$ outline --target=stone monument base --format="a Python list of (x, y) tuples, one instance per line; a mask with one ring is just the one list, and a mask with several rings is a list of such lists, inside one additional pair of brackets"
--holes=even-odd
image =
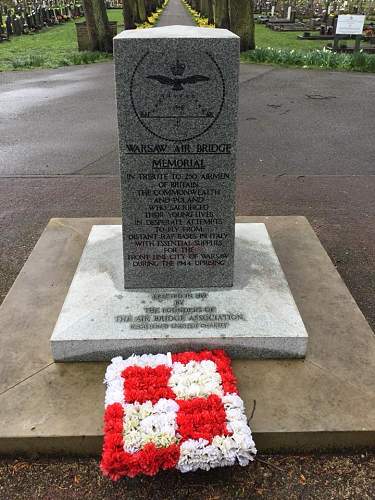
[[(51, 342), (54, 361), (92, 361), (109, 360), (116, 355), (129, 356), (133, 353), (139, 354), (172, 351), (224, 348), (232, 357), (265, 358), (299, 358), (305, 356), (308, 336), (264, 224), (250, 223), (240, 223), (236, 225), (234, 286), (229, 288), (186, 289), (188, 288), (123, 289), (122, 227), (118, 225), (107, 225), (93, 226), (52, 336)], [(138, 264), (145, 263), (139, 259)]]
[[(299, 216), (239, 217), (238, 222), (265, 223), (309, 335), (308, 349), (304, 360), (239, 359), (233, 360), (233, 367), (251, 424), (257, 448), (263, 452), (293, 450), (297, 451), (351, 449), (375, 446), (375, 398), (373, 389), (375, 373), (375, 336), (307, 220)], [(49, 341), (93, 225), (121, 224), (120, 218), (99, 218), (71, 219), (51, 219), (0, 308), (0, 388), (1, 394), (0, 417), (0, 453), (13, 455), (43, 453), (60, 455), (71, 453), (77, 455), (100, 454), (103, 444), (103, 428), (104, 374), (108, 363), (53, 363)]]

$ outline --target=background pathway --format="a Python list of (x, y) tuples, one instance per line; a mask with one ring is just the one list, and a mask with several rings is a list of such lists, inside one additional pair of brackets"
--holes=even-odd
[(160, 17), (159, 21), (157, 24), (158, 27), (172, 25), (188, 25), (193, 26), (195, 24), (192, 18), (180, 0), (169, 0), (168, 4)]
[[(240, 103), (238, 164), (239, 172), (248, 175), (375, 175), (373, 134), (374, 122), (371, 104), (375, 98), (375, 74), (288, 69), (262, 65), (241, 64), (240, 73)], [(117, 174), (117, 129), (115, 107), (113, 69), (112, 63), (99, 63), (86, 66), (75, 66), (53, 70), (0, 73), (0, 176), (29, 175), (103, 174)]]

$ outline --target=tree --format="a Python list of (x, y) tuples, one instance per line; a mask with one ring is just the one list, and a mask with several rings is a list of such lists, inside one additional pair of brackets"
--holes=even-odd
[(109, 23), (107, 13), (106, 5), (104, 0), (91, 0), (93, 5), (94, 14), (96, 22), (98, 37), (98, 50), (104, 52), (112, 52), (113, 50), (112, 34)]
[(229, 13), (230, 29), (240, 37), (240, 50), (244, 51), (256, 48), (255, 47), (255, 35), (253, 9), (253, 0), (228, 0)]
[(145, 4), (145, 0), (137, 0), (138, 14), (139, 19), (141, 23), (144, 23), (146, 21), (147, 17), (146, 9)]
[(87, 30), (90, 43), (90, 51), (94, 51), (98, 50), (99, 43), (98, 42), (98, 36), (93, 8), (91, 0), (83, 0), (83, 6), (85, 17)]
[(135, 29), (137, 24), (141, 24), (146, 22), (148, 18), (152, 13), (157, 11), (157, 9), (161, 7), (163, 3), (163, 0), (122, 0), (124, 23), (125, 29)]
[(325, 24), (328, 24), (329, 14), (329, 9), (331, 2), (331, 0), (325, 0), (324, 6), (325, 8), (325, 13), (324, 18), (323, 20)]
[(214, 23), (214, 19), (213, 0), (208, 0), (207, 13), (208, 20), (208, 24), (213, 25)]
[(229, 14), (228, 4), (228, 0), (213, 0), (214, 22), (216, 28), (230, 29)]
[(107, 15), (106, 6), (104, 0), (83, 0), (83, 6), (86, 20), (86, 24), (90, 43), (90, 48), (92, 51), (111, 52), (113, 48), (112, 43), (112, 35)]
[(124, 26), (125, 30), (133, 29), (137, 28), (134, 20), (134, 10), (130, 4), (130, 0), (123, 0), (123, 10)]
[(202, 15), (204, 17), (208, 17), (208, 1), (210, 0), (200, 0), (199, 3), (200, 6), (198, 10)]
[(209, 23), (215, 24), (215, 27), (228, 29), (232, 31), (240, 37), (240, 49), (243, 51), (255, 49), (254, 5), (252, 0), (187, 0), (190, 5), (195, 9), (199, 11), (202, 16), (208, 17)]

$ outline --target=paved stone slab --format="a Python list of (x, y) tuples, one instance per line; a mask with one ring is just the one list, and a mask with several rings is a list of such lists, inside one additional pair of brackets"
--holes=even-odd
[(91, 361), (110, 360), (117, 355), (127, 357), (134, 353), (197, 350), (208, 348), (225, 349), (233, 357), (266, 358), (297, 358), (305, 356), (307, 345), (307, 333), (288, 286), (264, 224), (250, 224), (236, 224), (235, 254), (235, 272), (233, 288), (180, 289), (124, 290), (122, 283), (122, 226), (93, 226), (52, 336), (51, 345), (55, 361)]
[(227, 30), (218, 29), (214, 30), (187, 26), (170, 26), (148, 30), (126, 30), (114, 38), (114, 46), (122, 196), (125, 288), (233, 286), (235, 196), (235, 161), (238, 111), (239, 37)]
[[(234, 369), (239, 382), (239, 389), (250, 415), (256, 399), (256, 409), (251, 424), (259, 450), (300, 450), (353, 448), (375, 445), (375, 399), (373, 387), (375, 376), (375, 338), (366, 321), (305, 218), (301, 217), (244, 217), (238, 221), (265, 223), (309, 335), (309, 345), (305, 360), (234, 360)], [(104, 387), (102, 383), (106, 363), (53, 363), (49, 340), (92, 226), (100, 224), (121, 224), (120, 219), (53, 219), (38, 242), (0, 309), (0, 378), (1, 384), (0, 407), (0, 453), (100, 453)]]

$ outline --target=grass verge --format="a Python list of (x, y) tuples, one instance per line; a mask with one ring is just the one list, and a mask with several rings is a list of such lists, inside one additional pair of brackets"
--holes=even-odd
[[(17, 37), (13, 36), (10, 41), (0, 43), (0, 71), (25, 70), (39, 68), (54, 68), (73, 65), (88, 64), (99, 61), (112, 60), (112, 55), (99, 52), (78, 52), (75, 23), (70, 21), (55, 27), (44, 28), (41, 32)], [(117, 21), (118, 25), (118, 31), (122, 31), (123, 27), (123, 17), (121, 9), (108, 9), (108, 17), (110, 21)], [(168, 0), (166, 1), (162, 8), (147, 19), (149, 20), (138, 28), (145, 28), (153, 26), (157, 21)]]
[[(95, 52), (78, 52), (75, 23), (72, 21), (53, 27), (45, 28), (40, 32), (33, 34), (23, 35), (18, 37), (13, 36), (9, 42), (2, 42), (0, 45), (0, 71), (7, 71), (38, 68), (53, 68), (76, 64), (85, 64), (101, 60), (108, 60), (111, 56), (103, 53)], [(109, 20), (122, 24), (122, 10), (113, 9), (108, 11)]]
[(298, 50), (280, 49), (269, 47), (257, 47), (255, 50), (246, 52), (240, 55), (243, 62), (276, 64), (281, 66), (320, 69), (328, 69), (350, 71), (371, 72), (375, 72), (375, 55), (366, 54), (361, 52), (354, 54), (335, 53), (327, 50), (312, 50), (306, 51)]
[(63, 53), (52, 55), (54, 56), (35, 53), (28, 54), (23, 56), (18, 56), (11, 60), (11, 70), (18, 70), (38, 68), (54, 68), (64, 66), (88, 64), (100, 61), (111, 59), (111, 56), (100, 52), (92, 52), (84, 51), (80, 52), (71, 51)]

